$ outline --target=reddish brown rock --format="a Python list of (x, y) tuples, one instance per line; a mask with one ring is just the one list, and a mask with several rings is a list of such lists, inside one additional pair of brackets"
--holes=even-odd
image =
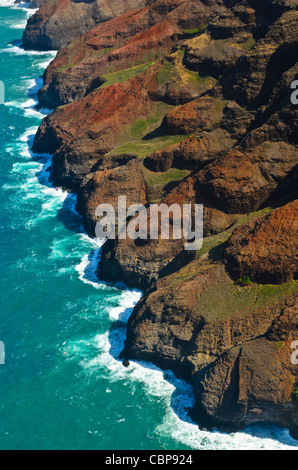
[(196, 171), (200, 170), (213, 160), (226, 153), (236, 142), (225, 130), (218, 128), (208, 132), (203, 132), (199, 135), (195, 135), (188, 137), (177, 144), (165, 148), (152, 154), (145, 158), (144, 165), (152, 171), (159, 172), (167, 171), (171, 167)]
[[(53, 160), (53, 177), (56, 184), (73, 189), (104, 155), (108, 153), (114, 148), (125, 142), (125, 136), (124, 127), (129, 134), (134, 123), (140, 120), (145, 120), (156, 113), (156, 104), (158, 100), (168, 102), (173, 100), (179, 104), (192, 98), (200, 92), (189, 85), (188, 76), (177, 53), (170, 57), (158, 62), (139, 75), (123, 83), (112, 85), (101, 90), (93, 92), (80, 101), (61, 107), (44, 119), (35, 138), (34, 151), (39, 152), (55, 153)], [(174, 75), (160, 82), (160, 75), (165, 76), (168, 63), (173, 69)], [(178, 84), (173, 95), (167, 83)], [(162, 115), (156, 117), (161, 119)]]
[(89, 95), (80, 101), (58, 109), (44, 120), (35, 138), (34, 150), (40, 152), (55, 153), (53, 161), (53, 175), (55, 184), (74, 188), (92, 168), (104, 154), (108, 152), (120, 142), (123, 126), (132, 124), (137, 118), (146, 118), (152, 107), (152, 103), (146, 91), (144, 76), (140, 76), (122, 84), (116, 84)]
[[(147, 63), (147, 68), (170, 51), (181, 32), (175, 25), (172, 26), (166, 19), (151, 27), (148, 31), (137, 34), (120, 48), (119, 42), (114, 50), (106, 53), (104, 48), (94, 52), (93, 56), (81, 62), (77, 65), (65, 64), (62, 58), (58, 56), (52, 67), (48, 71), (45, 75), (45, 85), (39, 92), (39, 100), (42, 105), (50, 107), (54, 107), (77, 101), (101, 86), (105, 84), (106, 80), (105, 76), (123, 70), (132, 69), (138, 71), (138, 66), (143, 65), (145, 70)], [(75, 59), (72, 54), (67, 54), (67, 60), (75, 61)], [(58, 68), (59, 64), (63, 64)]]
[(223, 157), (214, 161), (204, 168), (197, 176), (200, 189), (212, 205), (229, 213), (249, 213), (257, 210), (270, 198), (277, 198), (287, 193), (295, 192), (297, 185), (297, 164), (298, 158), (297, 147), (289, 145), (283, 142), (266, 142), (250, 150), (246, 151), (236, 148), (231, 150)]
[(163, 122), (163, 128), (167, 134), (175, 134), (179, 135), (184, 134), (191, 134), (200, 129), (206, 128), (219, 121), (223, 115), (223, 110), (225, 106), (225, 101), (217, 100), (209, 96), (203, 96), (175, 109), (166, 115)]
[[(201, 195), (198, 187), (196, 177), (188, 177), (178, 185), (164, 198), (163, 202), (169, 206), (173, 204), (178, 204), (183, 210), (183, 204), (203, 204), (204, 200)], [(204, 233), (204, 237), (206, 237), (220, 233), (225, 231), (228, 227), (232, 225), (232, 221), (231, 217), (223, 212), (211, 207), (204, 205), (204, 224), (203, 229)]]
[(278, 289), (269, 296), (264, 295), (261, 288), (257, 286), (248, 291), (246, 287), (238, 287), (228, 278), (222, 265), (196, 259), (183, 267), (179, 266), (177, 271), (159, 280), (155, 288), (148, 292), (138, 304), (129, 321), (127, 337), (123, 357), (149, 360), (165, 369), (173, 367), (177, 374), (189, 380), (195, 380), (195, 375), (201, 370), (214, 362), (223, 354), (233, 348), (265, 334), (286, 306), (292, 305), (298, 294), (294, 287), (290, 287), (288, 292), (277, 296)]
[(206, 6), (201, 2), (190, 0), (157, 0), (150, 5), (140, 10), (133, 10), (96, 27), (82, 36), (60, 51), (55, 59), (49, 66), (44, 75), (44, 85), (39, 94), (39, 99), (42, 105), (51, 108), (80, 99), (105, 82), (102, 76), (112, 71), (114, 72), (130, 68), (141, 64), (154, 62), (170, 52), (172, 47), (184, 37), (183, 28), (199, 24), (204, 24), (218, 12), (222, 10), (223, 6), (215, 5)]
[(298, 200), (295, 201), (275, 210), (271, 213), (242, 226), (235, 231), (229, 241), (225, 253), (229, 272), (236, 278), (243, 278), (247, 276), (253, 281), (259, 282), (264, 284), (269, 283), (279, 283), (286, 282), (298, 276)]
[(126, 196), (127, 206), (138, 203), (142, 204), (146, 204), (146, 189), (144, 179), (138, 163), (134, 160), (127, 164), (111, 170), (99, 171), (87, 175), (81, 184), (78, 192), (77, 205), (77, 209), (83, 218), (85, 229), (89, 235), (95, 236), (95, 226), (97, 219), (95, 213), (96, 209), (99, 204), (111, 204), (117, 211), (118, 201), (118, 196)]
[(74, 39), (98, 24), (131, 10), (144, 7), (154, 0), (130, 0), (129, 2), (118, 0), (109, 0), (108, 3), (102, 0), (97, 0), (91, 3), (87, 1), (77, 2), (70, 0), (61, 0), (55, 1), (49, 0), (45, 0), (39, 9), (28, 21), (23, 37), (23, 44), (26, 49), (49, 50), (56, 50), (68, 44)]

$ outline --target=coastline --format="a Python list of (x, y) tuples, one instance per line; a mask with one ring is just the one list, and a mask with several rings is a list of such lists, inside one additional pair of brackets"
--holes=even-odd
[[(98, 257), (100, 248), (95, 248), (95, 252), (93, 254), (93, 259), (89, 260), (89, 256), (85, 256), (82, 260), (81, 265), (77, 266), (77, 269), (80, 279), (84, 282), (92, 283), (93, 287), (97, 284), (94, 275), (94, 269), (96, 269), (95, 265), (96, 265), (95, 261), (98, 261)], [(174, 384), (174, 388), (180, 388), (183, 392), (186, 386), (183, 382), (176, 378), (172, 372), (165, 372), (159, 369), (152, 365), (143, 363), (140, 367), (143, 369), (152, 370), (156, 372), (160, 376), (167, 375), (170, 380), (166, 382)], [(120, 306), (110, 312), (110, 316), (113, 320), (120, 321), (124, 324), (127, 320), (130, 313), (131, 306), (126, 304), (124, 307), (126, 310), (125, 315), (123, 315), (123, 310)], [(185, 408), (187, 409), (192, 402), (191, 393), (192, 392), (188, 391), (188, 395), (186, 399), (187, 406), (181, 404), (181, 398), (177, 398), (178, 404), (176, 407), (176, 411), (180, 407), (185, 410)], [(99, 351), (104, 351), (105, 355), (108, 352), (106, 346), (106, 342), (107, 338), (102, 338), (98, 338), (98, 347)], [(119, 340), (118, 334), (116, 334), (117, 340), (113, 339), (114, 344), (110, 344), (109, 353), (112, 347), (115, 350), (120, 353), (121, 342), (116, 346)], [(215, 442), (222, 436), (226, 436), (223, 433), (210, 433), (206, 432), (205, 438), (207, 439), (212, 434), (214, 435)], [(96, 360), (91, 364), (86, 364), (86, 367), (96, 367)], [(185, 421), (191, 426), (197, 426), (192, 423), (184, 416)], [(245, 437), (245, 433), (236, 433), (241, 435)], [(136, 372), (136, 376), (143, 373)], [(180, 412), (180, 416), (182, 417), (184, 412)], [(170, 390), (166, 390), (166, 394), (168, 394)], [(32, 109), (30, 105), (27, 109)], [(87, 236), (83, 233), (82, 231), (82, 236)], [(170, 388), (173, 394), (173, 389), (170, 387)], [(73, 206), (74, 209), (74, 202), (72, 202)], [(122, 335), (123, 333), (123, 327), (122, 329)], [(202, 430), (201, 433), (205, 433)], [(48, 162), (48, 167), (50, 164)], [(110, 333), (108, 333), (109, 338)], [(135, 363), (138, 365), (140, 363)], [(119, 365), (122, 367), (122, 364)], [(179, 434), (179, 431), (176, 432)], [(132, 292), (131, 290), (128, 292)], [(134, 368), (134, 362), (133, 365)]]

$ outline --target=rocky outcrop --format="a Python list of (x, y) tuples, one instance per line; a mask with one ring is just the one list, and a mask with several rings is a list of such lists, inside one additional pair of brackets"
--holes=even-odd
[(146, 290), (156, 282), (164, 268), (176, 258), (183, 251), (183, 240), (132, 240), (128, 238), (124, 240), (108, 240), (104, 246), (98, 268), (98, 275), (99, 279), (114, 283), (121, 281), (125, 283), (128, 287)]
[[(54, 153), (53, 164), (53, 174), (54, 182), (58, 185), (74, 189), (99, 161), (120, 142), (123, 127), (131, 125), (138, 119), (146, 119), (152, 108), (152, 103), (144, 86), (146, 77), (140, 76), (122, 84), (116, 84), (89, 95), (78, 103), (74, 103), (59, 109), (47, 117), (43, 122), (35, 138), (34, 150), (38, 152), (47, 152)], [(74, 116), (81, 116), (79, 120)], [(101, 169), (105, 168), (104, 162)]]
[(236, 148), (231, 150), (223, 157), (214, 161), (204, 168), (197, 176), (200, 189), (212, 205), (229, 213), (249, 213), (257, 210), (270, 199), (278, 198), (284, 194), (296, 191), (297, 185), (297, 147), (288, 145), (284, 142), (272, 142), (268, 141), (247, 152)]
[(184, 57), (184, 64), (192, 70), (197, 71), (202, 79), (206, 76), (211, 76), (217, 79), (222, 75), (230, 73), (240, 57), (245, 56), (245, 49), (251, 47), (254, 43), (254, 39), (251, 33), (243, 34), (238, 34), (228, 37), (228, 39), (215, 39), (213, 32), (209, 25), (208, 32), (207, 32), (195, 38), (186, 45)]
[(237, 95), (237, 99), (242, 105), (254, 108), (268, 105), (273, 97), (272, 91), (284, 72), (291, 69), (296, 63), (298, 30), (298, 11), (290, 11), (283, 14), (281, 18), (273, 24), (264, 38), (258, 41), (252, 49), (239, 60), (237, 73), (232, 90), (233, 96)]
[(258, 422), (276, 423), (285, 428), (289, 428), (293, 435), (297, 438), (298, 424), (297, 401), (294, 394), (297, 386), (297, 367), (291, 361), (291, 344), (294, 338), (297, 338), (298, 316), (298, 304), (292, 307), (283, 309), (280, 315), (264, 335), (233, 348), (224, 354), (210, 367), (198, 375), (195, 387), (197, 402), (194, 414), (205, 426), (211, 427), (220, 423), (221, 428), (231, 431)]
[(192, 0), (157, 0), (142, 9), (130, 11), (111, 20), (97, 26), (61, 50), (44, 75), (44, 86), (39, 93), (40, 102), (45, 106), (59, 106), (82, 98), (93, 89), (106, 81), (105, 75), (113, 71), (125, 70), (137, 65), (156, 61), (169, 52), (174, 45), (185, 36), (184, 29), (204, 24), (217, 14), (224, 9), (222, 3), (206, 5), (204, 3)]
[(298, 311), (292, 307), (297, 299), (297, 284), (290, 283), (280, 287), (252, 285), (248, 287), (237, 286), (228, 278), (222, 265), (201, 260), (191, 262), (177, 272), (157, 282), (156, 287), (140, 301), (129, 320), (127, 338), (122, 355), (123, 359), (146, 359), (165, 369), (171, 368), (181, 377), (193, 383), (196, 391), (196, 404), (192, 417), (202, 426), (210, 428), (217, 426), (224, 430), (233, 431), (259, 421), (271, 422), (284, 427), (290, 427), (293, 435), (297, 435), (297, 422), (295, 390), (298, 378), (297, 369), (290, 361), (291, 343), (297, 337)]
[[(160, 237), (156, 240), (142, 239), (133, 240), (128, 237), (125, 240), (119, 239), (107, 241), (103, 248), (98, 270), (98, 277), (109, 282), (123, 281), (128, 287), (136, 287), (144, 291), (154, 287), (159, 278), (170, 272), (175, 271), (186, 264), (193, 257), (193, 253), (188, 253), (183, 249), (186, 242), (183, 238), (176, 240), (171, 239), (165, 240)], [(232, 224), (232, 220), (225, 214), (212, 208), (204, 208), (204, 236), (210, 236), (223, 232)], [(182, 198), (181, 186), (179, 186), (163, 201), (170, 206), (173, 204), (177, 204), (181, 205), (191, 201), (191, 197), (187, 200)], [(150, 212), (149, 210), (148, 223), (148, 231), (150, 224)], [(170, 232), (172, 227), (170, 223)]]
[(219, 99), (217, 100), (210, 96), (203, 96), (191, 101), (186, 104), (176, 108), (165, 116), (164, 120), (162, 125), (166, 133), (179, 135), (183, 134), (188, 135), (193, 133), (200, 129), (204, 129), (221, 120), (223, 114), (223, 110), (225, 106), (225, 102)]
[(164, 172), (173, 167), (176, 168), (196, 171), (200, 170), (213, 160), (226, 153), (237, 141), (231, 137), (229, 133), (219, 128), (212, 131), (201, 132), (200, 135), (194, 135), (184, 139), (180, 142), (149, 155), (144, 159), (144, 164), (149, 170), (157, 172)]
[(254, 281), (271, 284), (275, 283), (280, 284), (298, 277), (298, 199), (288, 204), (255, 221), (250, 222), (240, 227), (235, 231), (230, 239), (227, 247), (225, 253), (229, 271), (237, 279), (247, 277)]
[(261, 286), (254, 286), (250, 288), (237, 286), (228, 277), (222, 265), (202, 261), (192, 261), (176, 272), (158, 281), (157, 286), (140, 301), (129, 321), (127, 337), (123, 357), (130, 358), (145, 358), (164, 368), (174, 368), (179, 375), (193, 381), (197, 373), (214, 362), (226, 352), (241, 344), (265, 334), (279, 315), (285, 306), (292, 304), (297, 294), (297, 286), (290, 284), (282, 295), (282, 288), (271, 289), (271, 297), (266, 295), (266, 289)]
[(143, 7), (150, 3), (150, 0), (130, 0), (129, 2), (118, 0), (110, 0), (106, 2), (102, 0), (76, 2), (72, 0), (59, 0), (55, 1), (49, 0), (45, 0), (39, 9), (28, 21), (23, 37), (23, 45), (25, 49), (48, 50), (56, 50), (70, 43), (71, 41), (98, 24), (108, 20), (131, 10)]
[[(178, 54), (174, 54), (169, 57), (158, 62), (139, 75), (123, 83), (112, 85), (91, 93), (80, 101), (61, 107), (44, 119), (35, 138), (33, 150), (39, 152), (54, 153), (53, 164), (53, 179), (57, 185), (75, 189), (87, 173), (105, 156), (106, 165), (110, 166), (109, 159), (111, 151), (126, 141), (133, 141), (138, 137), (145, 137), (146, 133), (150, 136), (150, 122), (161, 122), (168, 104), (186, 102), (200, 94), (199, 88), (192, 84), (192, 77), (182, 65)], [(171, 74), (169, 78), (167, 74), (170, 68)], [(105, 162), (100, 167), (104, 169)]]
[[(154, 63), (154, 59), (157, 59), (169, 52), (179, 36), (183, 33), (174, 25), (172, 26), (170, 22), (163, 20), (153, 26), (148, 30), (135, 35), (128, 41), (122, 45), (117, 35), (113, 42), (113, 46), (107, 47), (101, 47), (92, 45), (90, 55), (86, 60), (82, 61), (77, 64), (73, 64), (74, 58), (71, 52), (67, 52), (64, 57), (62, 52), (52, 64), (45, 74), (45, 84), (39, 93), (39, 100), (44, 105), (53, 104), (57, 106), (63, 105), (80, 99), (95, 89), (105, 85), (112, 73), (131, 68), (133, 73), (133, 67), (137, 71), (147, 68)], [(125, 26), (127, 15), (123, 15), (123, 19)], [(112, 21), (104, 25), (108, 25), (116, 21)]]
[(110, 204), (116, 208), (118, 204), (118, 196), (126, 196), (126, 200), (127, 206), (137, 203), (146, 204), (146, 189), (143, 175), (140, 169), (137, 161), (133, 160), (128, 163), (109, 170), (98, 171), (88, 174), (81, 183), (78, 193), (77, 202), (77, 209), (83, 218), (85, 229), (91, 236), (95, 236), (95, 227), (97, 220), (95, 213), (97, 206), (101, 204)]

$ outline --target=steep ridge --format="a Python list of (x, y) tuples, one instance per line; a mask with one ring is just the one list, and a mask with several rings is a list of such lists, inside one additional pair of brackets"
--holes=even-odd
[(298, 370), (291, 360), (291, 342), (297, 339), (298, 241), (298, 156), (297, 145), (298, 109), (291, 101), (291, 82), (297, 79), (298, 6), (295, 0), (238, 1), (204, 0), (157, 0), (128, 11), (89, 30), (62, 49), (46, 71), (39, 97), (42, 105), (58, 107), (42, 123), (35, 138), (34, 151), (54, 153), (51, 175), (55, 184), (78, 193), (77, 208), (83, 217), (85, 229), (93, 237), (97, 219), (95, 210), (99, 203), (116, 204), (118, 195), (126, 195), (129, 203), (204, 204), (204, 246), (197, 253), (183, 250), (183, 240), (110, 240), (104, 245), (97, 275), (108, 282), (123, 281), (129, 286), (140, 288), (146, 292), (129, 319), (126, 344), (122, 356), (126, 363), (135, 358), (151, 361), (163, 368), (170, 368), (195, 386), (196, 402), (192, 417), (202, 426), (234, 430), (255, 422), (271, 422), (289, 428), (294, 436), (298, 436), (297, 405)]
[(39, 97), (41, 104), (59, 106), (80, 99), (86, 94), (107, 81), (109, 75), (113, 72), (130, 69), (143, 64), (148, 66), (168, 53), (176, 42), (185, 36), (184, 31), (198, 25), (203, 28), (209, 20), (223, 10), (223, 6), (215, 4), (210, 7), (200, 2), (189, 0), (159, 0), (140, 10), (135, 10), (100, 25), (73, 42), (59, 52), (57, 57), (47, 69), (44, 76), (45, 85), (40, 92)]
[(25, 49), (50, 50), (56, 50), (66, 45), (78, 36), (89, 30), (98, 24), (137, 8), (141, 8), (154, 0), (131, 0), (127, 1), (115, 0), (95, 0), (93, 1), (85, 0), (78, 2), (74, 0), (44, 0), (39, 9), (33, 16), (29, 18), (23, 37), (23, 45)]

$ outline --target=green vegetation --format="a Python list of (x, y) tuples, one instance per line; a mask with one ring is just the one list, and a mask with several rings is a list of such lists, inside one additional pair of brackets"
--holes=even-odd
[(204, 291), (199, 300), (200, 306), (200, 311), (208, 316), (210, 320), (217, 318), (226, 318), (239, 313), (243, 314), (263, 308), (278, 300), (288, 296), (292, 293), (298, 291), (298, 282), (292, 281), (286, 284), (280, 285), (263, 285), (253, 284), (250, 289), (238, 286), (231, 281), (227, 273), (224, 273), (222, 278), (219, 283), (212, 284), (208, 290)]
[(163, 136), (158, 136), (151, 139), (146, 140), (142, 139), (136, 140), (131, 140), (120, 145), (112, 150), (108, 155), (116, 155), (127, 154), (134, 155), (141, 159), (142, 159), (154, 152), (162, 149), (168, 146), (179, 142), (185, 139), (186, 135), (181, 135), (171, 136), (165, 135)]
[(189, 171), (185, 170), (181, 170), (173, 168), (168, 169), (170, 170), (160, 173), (156, 172), (152, 172), (146, 169), (144, 172), (145, 180), (148, 185), (152, 187), (152, 186), (159, 185), (165, 185), (168, 183), (178, 181), (178, 182), (184, 179), (189, 173)]
[(113, 155), (130, 154), (142, 159), (154, 152), (162, 149), (170, 145), (177, 143), (186, 138), (186, 135), (167, 135), (163, 133), (160, 127), (162, 121), (164, 117), (174, 107), (164, 103), (158, 102), (153, 104), (150, 112), (147, 117), (137, 119), (133, 122), (123, 127), (122, 134), (119, 136), (118, 145), (108, 154)]
[(97, 50), (96, 49), (92, 50), (92, 56), (101, 57), (106, 56), (104, 55), (110, 54), (114, 49), (115, 51), (115, 46), (111, 46), (113, 47), (103, 48), (101, 48)]
[(243, 287), (247, 286), (251, 286), (253, 284), (249, 276), (244, 276), (246, 277), (241, 278), (240, 277), (236, 283), (238, 285)]
[(241, 44), (241, 48), (245, 51), (248, 51), (252, 49), (256, 43), (256, 40), (252, 37), (245, 43)]
[[(170, 288), (178, 288), (183, 282), (190, 281), (196, 282), (195, 278), (199, 275), (210, 270), (214, 270), (217, 282), (211, 281), (209, 287), (201, 292), (198, 288), (198, 310), (210, 321), (219, 318), (227, 318), (237, 314), (241, 315), (260, 310), (271, 305), (277, 301), (298, 294), (298, 281), (294, 280), (280, 285), (270, 284), (261, 284), (253, 283), (249, 277), (244, 277), (235, 282), (230, 278), (222, 261), (224, 249), (228, 240), (236, 228), (251, 220), (266, 214), (273, 210), (272, 208), (267, 208), (248, 215), (234, 215), (234, 222), (230, 228), (224, 232), (217, 235), (205, 238), (203, 246), (196, 254), (196, 259), (191, 262), (177, 272), (169, 276), (168, 280)], [(281, 342), (276, 346), (281, 349), (283, 345)]]
[(193, 72), (191, 73), (196, 74), (196, 76), (195, 78), (198, 83), (199, 81), (200, 86), (208, 84), (210, 84), (210, 88), (215, 85), (216, 81), (216, 79), (211, 76), (207, 75), (200, 75), (199, 73)]
[(284, 345), (284, 341), (280, 341), (276, 344), (277, 348), (277, 351), (280, 352)]
[(212, 259), (220, 259), (223, 247), (228, 240), (231, 236), (234, 230), (238, 227), (248, 222), (264, 215), (271, 212), (274, 208), (267, 207), (267, 208), (248, 214), (242, 215), (238, 215), (230, 216), (233, 222), (231, 226), (224, 232), (205, 238), (203, 246), (196, 254), (198, 260), (208, 255)]
[(56, 69), (56, 72), (59, 73), (60, 73), (71, 68), (77, 64), (74, 63), (69, 63)]
[(179, 50), (174, 54), (175, 58), (173, 61), (164, 60), (160, 69), (157, 74), (157, 81), (159, 86), (162, 87), (166, 84), (177, 91), (178, 88), (182, 88), (186, 86), (191, 87), (195, 91), (199, 93), (203, 93), (208, 90), (214, 87), (217, 80), (210, 76), (203, 76), (199, 74), (184, 67), (182, 63), (183, 55), (183, 51)]
[[(57, 68), (57, 72), (60, 73), (79, 64), (82, 60), (82, 59), (78, 60), (74, 60), (77, 53), (77, 48), (79, 41), (79, 39), (74, 39), (76, 40), (72, 41), (68, 47), (67, 63), (63, 66)], [(95, 58), (99, 58), (111, 52), (115, 49), (115, 47), (112, 47), (108, 48), (102, 48), (98, 50), (94, 49), (88, 49), (84, 58), (84, 60)]]
[(209, 270), (217, 268), (217, 282), (210, 282), (209, 287), (198, 294), (198, 309), (208, 321), (213, 321), (219, 318), (221, 319), (228, 318), (237, 314), (245, 314), (262, 309), (281, 299), (289, 297), (290, 295), (298, 292), (298, 281), (291, 281), (288, 283), (280, 285), (268, 285), (252, 284), (249, 290), (244, 286), (239, 286), (232, 281), (225, 269), (224, 265), (216, 263), (210, 263), (210, 260), (207, 259), (200, 262), (194, 261), (189, 264), (173, 275), (169, 279), (169, 286), (177, 288), (185, 281), (193, 279), (200, 274)]
[(152, 115), (154, 116), (150, 116), (146, 119), (139, 119), (134, 122), (130, 127), (130, 133), (131, 137), (139, 138), (141, 136), (145, 136), (147, 132), (154, 127), (154, 126), (160, 122), (160, 116), (156, 116)]
[[(189, 264), (185, 267), (171, 275), (169, 279), (169, 287), (174, 288), (179, 287), (182, 283), (192, 279), (198, 275), (205, 272), (214, 267), (214, 266), (209, 260), (205, 260), (198, 264), (193, 262)], [(167, 276), (166, 271), (163, 277)]]
[(48, 8), (50, 8), (54, 7), (58, 5), (58, 0), (47, 0), (47, 3), (46, 1)]
[(177, 71), (177, 70), (174, 64), (165, 60), (161, 68), (157, 74), (157, 81), (160, 86), (164, 85), (165, 84), (174, 78), (178, 76)]
[(115, 72), (107, 73), (101, 77), (105, 80), (105, 83), (98, 88), (98, 89), (102, 89), (114, 84), (118, 83), (122, 83), (144, 72), (145, 71), (154, 64), (154, 62), (151, 62), (147, 63), (136, 66), (123, 70), (122, 70)]
[(206, 30), (208, 26), (208, 24), (205, 24), (200, 27), (191, 29), (185, 29), (184, 28), (183, 33), (186, 39), (190, 39), (196, 36), (203, 34)]

